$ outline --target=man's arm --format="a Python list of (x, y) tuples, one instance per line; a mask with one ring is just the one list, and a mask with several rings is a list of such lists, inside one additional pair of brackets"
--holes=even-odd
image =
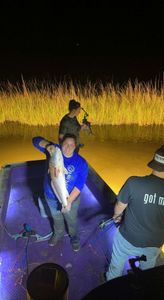
[(45, 153), (45, 149), (51, 154), (52, 147), (55, 147), (53, 143), (47, 140), (40, 136), (36, 136), (38, 137), (33, 137), (32, 142), (35, 147), (42, 152)]
[(72, 204), (73, 201), (79, 196), (80, 192), (80, 190), (76, 187), (74, 187), (70, 194), (68, 199), (68, 203)]
[(62, 208), (62, 212), (65, 213), (69, 211), (70, 211), (71, 207), (72, 204), (79, 195), (80, 194), (80, 190), (78, 188), (74, 187), (70, 194), (69, 195), (69, 196), (67, 200), (67, 206)]
[(42, 139), (39, 143), (39, 146), (45, 148), (47, 148), (45, 147), (51, 143), (47, 140), (46, 139)]
[[(131, 192), (132, 188), (131, 186), (131, 182), (133, 182), (133, 177), (129, 177), (120, 190), (117, 196), (117, 201), (114, 208), (114, 212), (113, 219), (117, 220), (118, 222), (121, 221), (122, 215), (122, 214), (126, 208), (130, 203), (131, 199)], [(120, 214), (120, 218), (119, 216)]]
[(90, 129), (88, 125), (86, 124), (81, 124), (81, 130), (89, 130)]
[(119, 221), (120, 221), (122, 216), (121, 216), (123, 212), (126, 208), (128, 204), (127, 203), (125, 204), (119, 201), (117, 201), (114, 208), (114, 212), (113, 219)]

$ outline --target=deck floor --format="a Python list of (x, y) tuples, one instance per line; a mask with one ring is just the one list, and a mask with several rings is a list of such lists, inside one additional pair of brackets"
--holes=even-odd
[[(48, 262), (53, 262), (59, 264), (67, 271), (69, 278), (69, 300), (80, 300), (90, 291), (101, 284), (100, 275), (105, 270), (110, 259), (113, 234), (115, 230), (115, 226), (110, 226), (109, 230), (100, 231), (98, 225), (103, 219), (107, 219), (112, 215), (112, 211), (102, 206), (87, 187), (85, 186), (81, 195), (81, 203), (79, 209), (78, 219), (81, 242), (81, 248), (79, 252), (74, 252), (71, 247), (69, 237), (66, 231), (64, 237), (55, 247), (50, 247), (47, 240), (38, 242), (31, 237), (29, 241), (27, 254), (28, 260), (28, 270), (29, 274), (36, 266)], [(19, 179), (18, 181), (15, 179), (11, 186), (9, 201), (4, 225), (7, 230), (1, 238), (2, 251), (0, 256), (1, 270), (1, 300), (26, 300), (26, 294), (27, 266), (25, 256), (25, 251), (27, 239), (21, 238), (14, 240), (10, 235), (21, 232), (24, 223), (28, 223), (39, 235), (45, 235), (51, 231), (49, 219), (41, 217), (39, 210), (34, 200), (34, 196), (29, 182)], [(40, 184), (37, 179), (33, 179), (33, 186), (37, 195)]]

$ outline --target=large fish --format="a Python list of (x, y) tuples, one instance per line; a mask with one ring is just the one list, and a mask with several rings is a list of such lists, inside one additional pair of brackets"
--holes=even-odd
[(51, 151), (49, 165), (54, 167), (56, 168), (57, 176), (51, 172), (50, 171), (51, 177), (51, 185), (54, 192), (56, 196), (64, 208), (65, 207), (67, 206), (67, 199), (69, 196), (69, 194), (66, 187), (65, 174), (68, 173), (64, 165), (63, 157), (61, 151), (58, 147), (53, 147), (55, 148)]

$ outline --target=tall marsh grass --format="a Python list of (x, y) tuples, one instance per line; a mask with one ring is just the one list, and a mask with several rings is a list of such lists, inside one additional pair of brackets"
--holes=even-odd
[[(141, 126), (150, 125), (164, 125), (164, 87), (157, 88), (157, 86), (147, 83), (147, 84), (136, 82), (133, 85), (130, 81), (125, 85), (121, 87), (112, 85), (111, 83), (104, 85), (102, 83), (92, 84), (89, 82), (84, 86), (70, 82), (69, 83), (47, 84), (42, 84), (38, 86), (37, 82), (26, 83), (22, 80), (22, 86), (13, 86), (9, 83), (5, 88), (1, 89), (0, 94), (0, 123), (2, 124), (7, 121), (12, 122), (18, 122), (22, 124), (27, 124), (33, 126), (39, 125), (46, 126), (58, 125), (62, 116), (68, 112), (68, 101), (73, 98), (77, 99), (89, 114), (89, 120), (94, 125), (125, 125), (136, 124)], [(83, 119), (83, 113), (80, 113), (79, 120)]]

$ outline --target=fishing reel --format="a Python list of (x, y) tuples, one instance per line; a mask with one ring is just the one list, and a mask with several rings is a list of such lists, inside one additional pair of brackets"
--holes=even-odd
[(85, 124), (87, 127), (88, 125), (88, 127), (90, 131), (90, 133), (92, 133), (93, 135), (91, 127), (91, 122), (89, 122), (87, 118), (88, 118), (89, 114), (83, 109), (85, 108), (81, 108), (84, 112), (84, 116), (82, 120), (82, 124)]
[(98, 228), (99, 226), (99, 229), (103, 230), (106, 226), (112, 224), (113, 222), (113, 218), (111, 218), (107, 220), (103, 220), (100, 222)]
[(113, 217), (110, 218), (106, 220), (102, 220), (99, 224), (99, 229), (102, 230), (106, 227), (111, 224), (115, 224), (116, 227), (119, 227), (121, 223), (122, 219), (123, 213), (122, 213), (118, 215), (113, 219)]
[(107, 220), (102, 220), (99, 224), (98, 226), (100, 230), (104, 230), (108, 225), (112, 225), (110, 226), (115, 225), (117, 227), (119, 227), (120, 223), (120, 222), (117, 221), (112, 218), (111, 218)]

